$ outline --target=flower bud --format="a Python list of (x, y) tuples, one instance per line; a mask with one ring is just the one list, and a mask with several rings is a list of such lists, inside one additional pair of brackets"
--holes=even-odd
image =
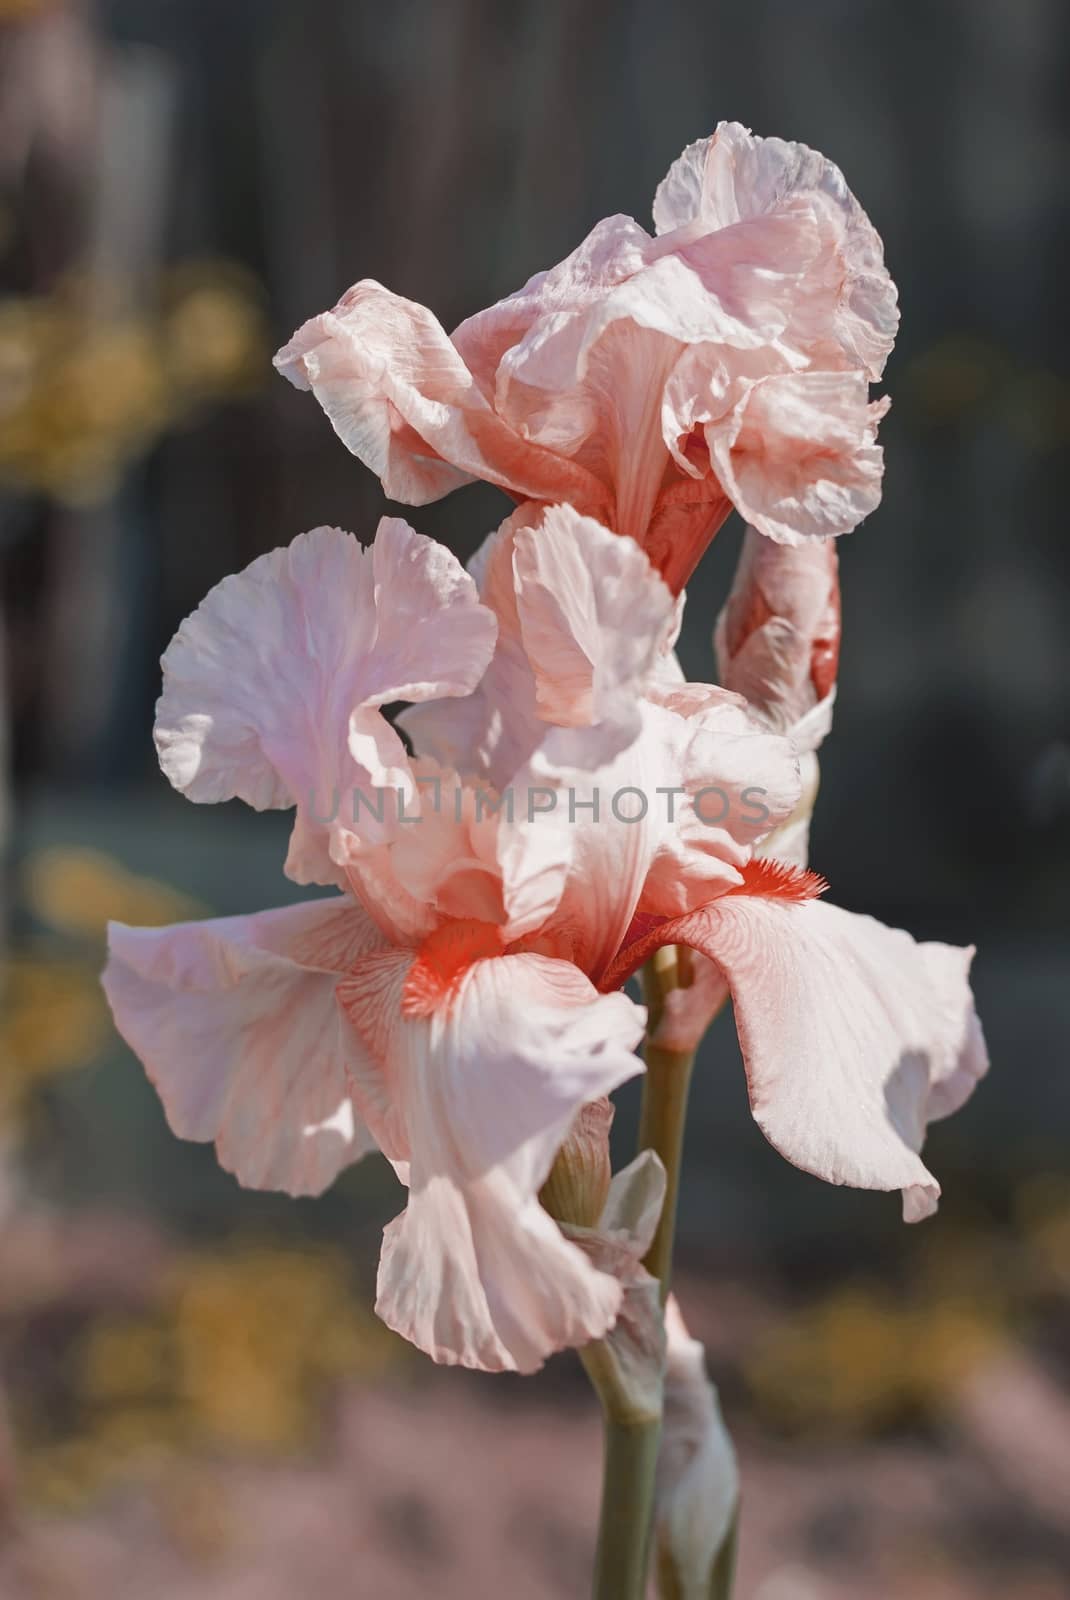
[(802, 793), (796, 812), (761, 842), (756, 852), (804, 867), (808, 864), (809, 830), (820, 779), (817, 751), (830, 728), (839, 654), (841, 619), (836, 541), (819, 539), (798, 547), (779, 545), (748, 528), (731, 593), (716, 622), (715, 645), (722, 685), (744, 696), (753, 714), (774, 731), (790, 736), (799, 758)]
[[(794, 733), (814, 709), (828, 700), (836, 682), (841, 626), (837, 547), (834, 540), (815, 540), (799, 547), (780, 545), (748, 528), (730, 595), (718, 618), (714, 640), (722, 686), (744, 695), (754, 713), (777, 732)], [(827, 730), (827, 724), (813, 738), (801, 747), (815, 750)]]
[(542, 1205), (556, 1220), (587, 1228), (594, 1228), (601, 1216), (608, 1196), (612, 1174), (609, 1144), (609, 1134), (615, 1110), (607, 1098), (603, 1097), (583, 1106), (577, 1116), (568, 1135), (559, 1149), (552, 1168), (539, 1196)]
[(730, 1594), (739, 1496), (739, 1478), (734, 1448), (722, 1418), (717, 1393), (707, 1374), (703, 1345), (690, 1337), (674, 1297), (669, 1296), (665, 1319), (667, 1340), (663, 1427), (658, 1466), (655, 1517), (659, 1594), (679, 1600), (722, 1600)]

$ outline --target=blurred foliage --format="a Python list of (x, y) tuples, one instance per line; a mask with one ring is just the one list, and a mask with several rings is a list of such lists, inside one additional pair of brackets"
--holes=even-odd
[(992, 1357), (1001, 1345), (1031, 1335), (1056, 1300), (1063, 1315), (1070, 1312), (1070, 1178), (1051, 1173), (1028, 1179), (1015, 1190), (1013, 1228), (957, 1224), (941, 1218), (904, 1258), (905, 1281), (893, 1282), (856, 1278), (778, 1322), (745, 1362), (744, 1373), (754, 1400), (765, 1418), (778, 1427), (855, 1435), (897, 1425), (940, 1421), (958, 1386)]
[(175, 1263), (148, 1304), (135, 1314), (91, 1317), (71, 1347), (66, 1365), (68, 1414), (58, 1435), (50, 1427), (46, 1407), (20, 1406), (19, 1428), (24, 1490), (31, 1499), (57, 1507), (78, 1506), (120, 1478), (193, 1450), (284, 1456), (310, 1448), (318, 1439), (332, 1384), (343, 1376), (374, 1377), (403, 1353), (403, 1348), (353, 1292), (348, 1258), (337, 1249), (310, 1244), (297, 1249), (250, 1245), (185, 1255)]
[(125, 468), (145, 453), (162, 433), (188, 420), (202, 405), (254, 392), (267, 376), (270, 349), (260, 288), (253, 276), (229, 261), (187, 262), (160, 276), (153, 310), (106, 315), (93, 311), (89, 284), (71, 276), (55, 294), (0, 300), (0, 480), (17, 489), (46, 492), (70, 505), (91, 505), (111, 496)]

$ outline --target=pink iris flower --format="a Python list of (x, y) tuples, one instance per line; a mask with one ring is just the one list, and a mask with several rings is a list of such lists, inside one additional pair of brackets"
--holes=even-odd
[(732, 506), (773, 541), (792, 544), (848, 532), (879, 503), (882, 466), (875, 430), (888, 401), (869, 402), (868, 385), (880, 376), (897, 328), (896, 292), (883, 261), (881, 241), (835, 165), (803, 145), (756, 137), (737, 123), (722, 123), (712, 137), (687, 147), (659, 186), (654, 205), (655, 236), (624, 215), (605, 219), (567, 259), (447, 334), (429, 311), (368, 279), (354, 284), (335, 308), (307, 321), (275, 358), (278, 367), (297, 387), (313, 391), (345, 445), (378, 475), (389, 497), (415, 506), (477, 477), (498, 484), (519, 501), (566, 502), (640, 544), (673, 591), (678, 593)]
[[(820, 901), (821, 879), (755, 855), (761, 839), (794, 813), (801, 791), (794, 748), (724, 689), (666, 681), (678, 606), (638, 545), (563, 505), (511, 517), (474, 563), (479, 585), (444, 548), (385, 518), (370, 549), (336, 529), (316, 529), (220, 583), (182, 627), (166, 653), (155, 738), (166, 777), (192, 800), (295, 808), (286, 873), (335, 892), (276, 910), (154, 930), (112, 925), (105, 985), (119, 1029), (144, 1063), (177, 1135), (215, 1143), (221, 1163), (247, 1185), (313, 1195), (368, 1150), (381, 1149), (408, 1190), (406, 1209), (385, 1229), (376, 1306), (384, 1321), (439, 1361), (531, 1372), (554, 1350), (602, 1336), (619, 1316), (622, 1281), (563, 1232), (537, 1201), (558, 1149), (582, 1109), (636, 1073), (645, 1013), (621, 989), (640, 961), (662, 942), (689, 943), (716, 963), (731, 987), (755, 1118), (787, 1159), (833, 1182), (904, 1191), (908, 1217), (933, 1209), (939, 1189), (919, 1155), (927, 1121), (960, 1105), (986, 1064), (966, 977), (971, 952), (926, 944)], [(412, 756), (380, 708), (405, 699)]]

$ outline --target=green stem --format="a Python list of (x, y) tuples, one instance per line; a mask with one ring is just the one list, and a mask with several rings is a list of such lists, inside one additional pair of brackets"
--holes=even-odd
[(646, 1576), (661, 1418), (636, 1421), (619, 1420), (607, 1414), (605, 1418), (602, 1501), (594, 1579), (594, 1600), (644, 1600), (647, 1590)]
[[(602, 1403), (605, 1423), (603, 1487), (593, 1594), (595, 1600), (642, 1600), (646, 1597), (657, 1459), (661, 1425), (660, 1402), (656, 1414), (635, 1414), (615, 1380), (615, 1367), (604, 1344), (594, 1343), (581, 1350), (583, 1362)], [(661, 1218), (644, 1264), (660, 1280), (662, 1305), (668, 1297), (684, 1131), (693, 1052), (670, 1052), (653, 1043), (668, 991), (690, 984), (690, 952), (672, 947), (659, 951), (644, 970), (644, 988), (649, 1014), (639, 1147), (655, 1149), (665, 1167), (667, 1183)]]
[(663, 1306), (670, 1286), (685, 1126), (691, 1077), (695, 1051), (671, 1051), (651, 1043), (664, 1009), (664, 996), (676, 987), (686, 987), (690, 980), (688, 952), (670, 949), (659, 951), (643, 972), (644, 997), (649, 1009), (648, 1041), (645, 1048), (646, 1071), (644, 1076), (638, 1148), (655, 1150), (666, 1171), (666, 1192), (659, 1222), (644, 1264), (659, 1281)]
[(604, 1431), (603, 1485), (592, 1600), (644, 1600), (661, 1421), (659, 1394), (653, 1409), (641, 1409), (621, 1381), (620, 1369), (605, 1341), (597, 1341), (582, 1348), (579, 1353), (603, 1407)]

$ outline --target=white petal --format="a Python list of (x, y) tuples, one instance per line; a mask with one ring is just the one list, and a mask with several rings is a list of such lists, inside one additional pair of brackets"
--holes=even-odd
[(553, 1351), (603, 1335), (617, 1315), (622, 1290), (614, 1278), (596, 1270), (539, 1205), (537, 1195), (578, 1109), (642, 1069), (632, 1051), (641, 1036), (644, 1012), (622, 995), (600, 998), (576, 968), (532, 954), (479, 960), (462, 974), (440, 1007), (427, 1016), (402, 1016), (404, 993), (411, 980), (411, 957), (393, 956), (363, 962), (339, 994), (348, 1017), (379, 1064), (376, 1072), (363, 1074), (354, 1093), (388, 1152), (409, 1161), (410, 1194), (406, 1211), (385, 1230), (377, 1309), (387, 1323), (439, 1362), (496, 1370), (534, 1371)]
[(375, 1143), (352, 1105), (346, 1069), (360, 1049), (339, 1018), (334, 994), (339, 974), (383, 940), (363, 911), (348, 899), (332, 898), (250, 915), (148, 930), (110, 924), (108, 964), (102, 979), (119, 1032), (142, 1061), (161, 1098), (170, 1126), (180, 1138), (215, 1142), (220, 1163), (248, 1187), (286, 1190), (293, 1194), (318, 1194)]
[(342, 882), (330, 849), (332, 838), (353, 824), (355, 793), (404, 780), (408, 765), (403, 744), (376, 708), (392, 700), (468, 694), (475, 687), (494, 649), (495, 624), (456, 558), (397, 519), (383, 519), (370, 551), (339, 529), (317, 528), (218, 584), (181, 628), (163, 657), (164, 689), (157, 708), (156, 741), (162, 768), (174, 786), (195, 801), (216, 802), (237, 796), (258, 810), (296, 805), (298, 812), (287, 870), (298, 882)]

